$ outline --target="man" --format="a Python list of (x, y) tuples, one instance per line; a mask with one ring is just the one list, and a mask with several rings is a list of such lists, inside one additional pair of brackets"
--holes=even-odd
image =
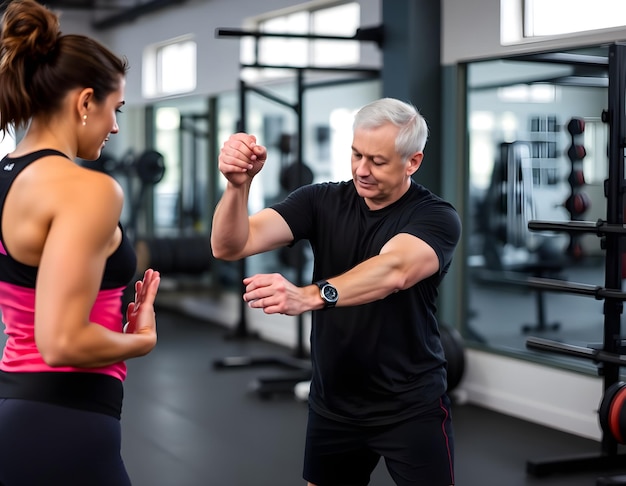
[(312, 375), (305, 454), (304, 477), (310, 486), (365, 485), (381, 456), (385, 458), (387, 469), (397, 485), (448, 486), (454, 484), (453, 441), (449, 399), (446, 395), (446, 366), (436, 316), (437, 289), (450, 264), (462, 228), (456, 209), (411, 179), (422, 163), (428, 129), (425, 120), (412, 105), (387, 97), (364, 106), (355, 117), (351, 159), (352, 181), (304, 185), (284, 200), (249, 217), (248, 196), (252, 180), (266, 162), (267, 152), (252, 135), (240, 133), (231, 136), (221, 150), (218, 167), (229, 182), (214, 214), (211, 242), (215, 258), (234, 260), (289, 245), (303, 239), (309, 240), (314, 255), (313, 284), (297, 287), (279, 274), (258, 274), (243, 279), (246, 289), (243, 297), (250, 307), (262, 309), (265, 313), (295, 315), (313, 310), (311, 338)]

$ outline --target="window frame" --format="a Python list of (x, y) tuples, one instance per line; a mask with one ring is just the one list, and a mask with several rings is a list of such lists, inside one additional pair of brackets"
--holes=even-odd
[[(532, 35), (533, 29), (529, 22), (529, 17), (533, 15), (534, 7), (534, 3), (549, 1), (550, 0), (500, 0), (500, 44), (503, 46), (510, 46), (566, 39), (579, 39), (585, 36), (604, 36), (614, 40), (621, 36), (615, 34), (626, 32), (626, 22), (620, 26), (608, 26), (603, 28), (583, 29), (578, 28), (571, 31), (551, 34), (539, 35)], [(570, 8), (567, 10), (576, 10)]]
[[(317, 0), (289, 8), (267, 13), (259, 16), (247, 19), (244, 23), (244, 28), (249, 31), (256, 32), (264, 32), (266, 26), (272, 22), (280, 22), (281, 18), (288, 22), (289, 17), (304, 13), (308, 16), (305, 31), (291, 32), (287, 29), (280, 32), (276, 30), (267, 30), (268, 33), (279, 33), (294, 34), (293, 38), (270, 37), (264, 38), (243, 37), (240, 50), (240, 60), (242, 65), (269, 64), (261, 61), (268, 58), (264, 53), (264, 49), (271, 49), (275, 52), (284, 52), (290, 50), (279, 47), (281, 43), (287, 46), (300, 45), (304, 54), (300, 57), (292, 55), (286, 59), (272, 64), (287, 67), (318, 67), (322, 68), (331, 66), (340, 67), (358, 65), (361, 59), (359, 40), (354, 40), (352, 48), (356, 51), (352, 58), (342, 62), (320, 62), (315, 51), (320, 49), (320, 43), (337, 42), (349, 47), (351, 40), (325, 40), (307, 39), (306, 36), (325, 35), (331, 36), (335, 35), (348, 38), (355, 33), (360, 24), (360, 4), (356, 0), (324, 1)], [(321, 32), (315, 29), (315, 15), (326, 10), (332, 9), (352, 4), (357, 10), (354, 31), (349, 33), (337, 33)], [(252, 76), (256, 79), (266, 79), (284, 75), (285, 73), (274, 70), (256, 71)], [(328, 52), (328, 43), (324, 51)], [(303, 38), (295, 37), (302, 34)]]

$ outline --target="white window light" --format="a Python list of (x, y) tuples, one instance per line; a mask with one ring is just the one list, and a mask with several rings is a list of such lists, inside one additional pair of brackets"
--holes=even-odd
[(525, 15), (524, 29), (526, 37), (549, 36), (619, 27), (626, 24), (626, 2), (619, 0), (526, 0), (525, 5), (526, 10)]
[(196, 87), (197, 50), (195, 41), (191, 36), (187, 36), (162, 43), (150, 45), (145, 49), (143, 57), (142, 83), (143, 95), (148, 98), (192, 92)]
[[(350, 3), (315, 11), (311, 15), (311, 26), (313, 34), (322, 35), (333, 35), (349, 37), (354, 35), (360, 24), (360, 7), (358, 3)], [(357, 64), (360, 57), (360, 43), (356, 41), (315, 40), (311, 44), (312, 51), (311, 55), (313, 64), (317, 66), (333, 66)]]
[(612, 29), (626, 26), (626, 0), (500, 0), (500, 36), (502, 45), (509, 45), (531, 40), (536, 40), (547, 37), (562, 36), (584, 32)]
[[(308, 39), (296, 38), (266, 37), (259, 40), (259, 60), (260, 64), (275, 65), (304, 66), (309, 65), (308, 44)], [(262, 23), (260, 27), (262, 31), (270, 33), (283, 33), (300, 35), (309, 33), (309, 12), (297, 12), (286, 16), (274, 18)]]
[(556, 86), (548, 84), (535, 84), (531, 85), (521, 84), (511, 86), (498, 88), (497, 93), (498, 99), (503, 102), (522, 103), (553, 103), (556, 99)]
[[(309, 39), (305, 38), (271, 37), (261, 37), (258, 41), (249, 37), (244, 37), (241, 42), (240, 59), (243, 64), (251, 64), (255, 61), (265, 65), (298, 67), (309, 66), (323, 67), (334, 66), (345, 66), (358, 64), (360, 57), (359, 41)], [(276, 13), (276, 15), (268, 14), (256, 19), (250, 19), (247, 23), (248, 28), (264, 32), (309, 35), (323, 35), (349, 37), (354, 35), (360, 24), (360, 5), (356, 2), (337, 3), (316, 1)], [(248, 70), (245, 77), (249, 80), (282, 76), (286, 73), (274, 69), (261, 72), (257, 70)], [(258, 53), (254, 51), (257, 43)]]
[(2, 137), (0, 137), (0, 158), (1, 158), (10, 153), (14, 151), (16, 146), (16, 142), (15, 137), (12, 131), (7, 133)]

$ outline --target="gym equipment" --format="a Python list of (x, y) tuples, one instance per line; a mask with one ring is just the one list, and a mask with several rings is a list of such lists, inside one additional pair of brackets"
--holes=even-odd
[[(532, 324), (522, 324), (522, 330), (523, 334), (538, 333), (549, 331), (555, 331), (560, 328), (561, 323), (556, 321), (550, 322), (547, 321), (545, 307), (545, 294), (541, 288), (535, 288), (536, 323)], [(557, 274), (561, 271), (562, 267), (557, 261), (551, 269), (546, 261), (535, 265), (526, 265), (526, 270), (528, 270), (533, 277), (540, 278), (547, 278), (551, 274)]]
[[(538, 277), (557, 277), (563, 269), (563, 260), (557, 251), (551, 250), (552, 241), (548, 238), (538, 239), (528, 230), (528, 222), (535, 217), (536, 211), (533, 193), (533, 184), (531, 160), (531, 142), (516, 141), (500, 144), (500, 156), (494, 165), (491, 182), (479, 211), (484, 234), (483, 252), (485, 256), (486, 266), (491, 270), (495, 280), (527, 287), (526, 280), (515, 276), (520, 274)], [(536, 323), (522, 325), (522, 333), (553, 331), (561, 327), (559, 322), (548, 322), (545, 313), (544, 291), (535, 288), (536, 314)], [(529, 257), (525, 262), (507, 263), (503, 255), (505, 246), (526, 249)]]
[(455, 389), (460, 383), (464, 375), (465, 367), (466, 363), (464, 341), (461, 335), (457, 329), (445, 324), (440, 324), (439, 329), (444, 352), (447, 362), (447, 392), (449, 393)]
[(137, 176), (142, 183), (149, 185), (154, 185), (161, 181), (165, 173), (165, 164), (162, 154), (154, 150), (146, 150), (136, 157), (132, 150), (130, 150), (119, 160), (106, 153), (102, 153), (100, 157), (93, 164), (94, 168), (110, 175), (114, 175), (120, 173), (128, 177)]
[[(248, 84), (241, 78), (239, 83), (240, 117), (238, 131), (245, 131), (247, 110), (246, 104), (248, 92), (253, 92), (269, 100), (291, 109), (296, 115), (297, 119), (295, 160), (288, 166), (288, 174), (284, 174), (285, 166), (280, 181), (284, 188), (292, 188), (299, 187), (307, 181), (307, 168), (303, 161), (304, 122), (303, 117), (304, 93), (306, 89), (339, 84), (354, 80), (339, 80), (305, 84), (304, 79), (305, 71), (356, 74), (359, 80), (370, 79), (379, 75), (379, 70), (371, 68), (303, 67), (268, 65), (260, 64), (256, 58), (252, 64), (240, 64), (242, 68), (295, 70), (297, 99), (295, 103), (291, 103), (266, 90)], [(260, 397), (264, 398), (281, 391), (293, 392), (295, 384), (309, 380), (311, 376), (311, 367), (305, 347), (304, 324), (303, 315), (298, 315), (297, 320), (297, 341), (293, 356), (259, 357), (227, 357), (214, 361), (214, 368), (219, 369), (274, 365), (285, 367), (293, 371), (292, 375), (275, 377), (261, 377), (253, 382), (252, 388)], [(217, 29), (217, 36), (252, 37), (255, 43), (254, 52), (258, 53), (257, 44), (262, 37), (280, 37), (295, 38), (372, 41), (380, 43), (382, 39), (382, 28), (372, 28), (365, 30), (359, 29), (354, 37), (326, 36), (255, 32), (233, 29)], [(256, 337), (249, 332), (246, 315), (247, 306), (241, 298), (239, 320), (232, 335), (237, 338)], [(304, 252), (298, 251), (293, 254), (296, 274), (295, 285), (302, 286), (303, 280)], [(241, 281), (246, 275), (246, 259), (239, 261), (239, 269)], [(288, 144), (290, 151), (292, 139), (285, 139), (280, 142)], [(242, 283), (241, 292), (246, 292)]]
[(576, 188), (581, 187), (585, 185), (585, 181), (584, 172), (578, 169), (573, 169), (570, 174), (568, 178), (568, 184), (572, 187)]
[(591, 205), (591, 201), (589, 197), (586, 193), (582, 192), (575, 192), (570, 194), (566, 200), (564, 205), (568, 212), (572, 215), (572, 219), (578, 219), (586, 212), (590, 209)]
[[(620, 381), (610, 386), (606, 391), (602, 399), (598, 413), (600, 425), (605, 433), (609, 434), (620, 444), (626, 444), (626, 410), (625, 406), (626, 392), (626, 383)], [(623, 363), (626, 364), (626, 358)]]
[[(580, 471), (602, 470), (625, 466), (626, 455), (618, 453), (618, 441), (613, 432), (623, 433), (617, 416), (621, 414), (621, 405), (615, 403), (615, 398), (623, 396), (621, 391), (614, 391), (619, 387), (620, 367), (626, 365), (621, 337), (621, 315), (626, 295), (622, 290), (622, 240), (626, 234), (624, 223), (624, 156), (623, 143), (626, 131), (626, 115), (624, 108), (626, 101), (626, 44), (614, 43), (609, 46), (608, 67), (608, 110), (602, 114), (602, 120), (609, 125), (609, 175), (604, 187), (607, 200), (607, 221), (529, 222), (529, 230), (540, 230), (563, 231), (575, 236), (585, 233), (598, 235), (602, 240), (602, 246), (605, 250), (605, 287), (577, 283), (535, 278), (530, 283), (545, 289), (595, 297), (604, 300), (604, 323), (603, 342), (598, 346), (576, 346), (565, 343), (532, 337), (527, 339), (526, 344), (529, 349), (552, 352), (591, 360), (598, 364), (598, 372), (603, 378), (605, 402), (618, 407), (608, 415), (603, 411), (607, 427), (603, 428), (600, 453), (596, 455), (541, 461), (528, 461), (527, 472), (538, 477), (560, 472), (573, 473)], [(577, 119), (567, 124), (571, 134), (580, 134), (584, 129), (584, 121)], [(598, 484), (626, 484), (626, 478), (598, 478)]]
[[(314, 177), (313, 172), (309, 166), (296, 160), (289, 160), (289, 157), (293, 150), (293, 145), (301, 142), (296, 138), (294, 143), (294, 137), (288, 134), (281, 134), (279, 146), (281, 155), (281, 168), (279, 178), (279, 182), (282, 189), (289, 193), (303, 185), (312, 184)], [(296, 146), (296, 152), (298, 151)]]
[(584, 120), (580, 118), (573, 118), (568, 122), (567, 127), (568, 133), (573, 136), (579, 135), (584, 132), (585, 124)]
[(162, 154), (154, 150), (146, 150), (137, 159), (135, 165), (135, 170), (137, 175), (142, 182), (146, 184), (156, 184), (160, 182), (164, 176), (165, 172), (165, 164)]
[[(144, 151), (137, 157), (132, 150), (128, 150), (119, 160), (103, 152), (99, 158), (91, 166), (114, 177), (121, 175), (126, 179), (128, 186), (126, 190), (130, 197), (129, 221), (125, 224), (125, 228), (132, 241), (136, 237), (139, 212), (147, 190), (160, 182), (164, 177), (166, 169), (163, 155), (157, 151), (149, 149)], [(138, 190), (135, 186), (138, 180), (139, 186)]]
[(576, 144), (572, 144), (569, 148), (567, 152), (567, 154), (571, 161), (575, 161), (582, 160), (586, 155), (586, 150), (584, 146)]
[(526, 142), (513, 142), (500, 144), (500, 155), (494, 166), (490, 186), (485, 197), (484, 208), (487, 213), (487, 231), (493, 235), (497, 235), (501, 243), (509, 244), (515, 247), (531, 247), (533, 236), (527, 229), (527, 222), (535, 218), (535, 208), (534, 204), (530, 144)]
[(210, 249), (210, 238), (206, 235), (193, 235), (189, 236), (167, 237), (140, 237), (135, 240), (135, 247), (138, 262), (137, 271), (140, 275), (148, 268), (152, 268), (164, 275), (176, 274), (195, 275), (201, 274), (210, 270), (213, 263), (213, 259)]
[(178, 157), (179, 161), (179, 185), (176, 203), (178, 228), (181, 233), (186, 234), (193, 232), (205, 232), (207, 228), (207, 222), (211, 220), (213, 209), (217, 203), (216, 196), (217, 190), (217, 178), (209, 168), (214, 165), (218, 155), (217, 138), (217, 101), (210, 97), (207, 112), (195, 112), (179, 113), (180, 121), (178, 129), (179, 147)]
[(280, 179), (279, 179), (281, 187), (287, 191), (290, 192), (304, 184), (309, 184), (313, 182), (314, 175), (311, 169), (304, 163), (300, 168), (297, 163), (290, 163), (282, 168), (280, 174)]
[[(574, 117), (567, 123), (567, 128), (571, 138), (571, 143), (567, 153), (569, 159), (571, 164), (571, 171), (567, 181), (570, 187), (570, 194), (563, 205), (570, 214), (570, 219), (576, 221), (583, 220), (583, 216), (591, 208), (591, 201), (588, 195), (584, 190), (584, 174), (582, 165), (582, 161), (586, 156), (586, 150), (584, 146), (576, 142), (584, 132), (585, 126), (584, 120), (580, 118)], [(582, 260), (585, 255), (581, 240), (579, 235), (571, 234), (569, 243), (566, 251), (572, 260), (577, 262)]]

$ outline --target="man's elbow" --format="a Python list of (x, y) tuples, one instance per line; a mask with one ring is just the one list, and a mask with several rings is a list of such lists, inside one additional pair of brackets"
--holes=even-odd
[(219, 246), (212, 244), (211, 249), (212, 254), (215, 259), (226, 261), (235, 261), (241, 258), (236, 254), (224, 247), (220, 248)]
[(215, 251), (214, 249), (213, 253), (213, 257), (218, 260), (227, 261), (235, 261), (239, 259), (235, 257), (234, 257), (227, 253), (223, 252)]
[(395, 293), (402, 290), (406, 290), (407, 288), (411, 287), (411, 283), (403, 274), (398, 274), (390, 283), (389, 287), (390, 289), (390, 293)]
[(210, 247), (212, 255), (215, 259), (223, 260), (227, 260), (225, 250), (213, 236), (210, 239)]

